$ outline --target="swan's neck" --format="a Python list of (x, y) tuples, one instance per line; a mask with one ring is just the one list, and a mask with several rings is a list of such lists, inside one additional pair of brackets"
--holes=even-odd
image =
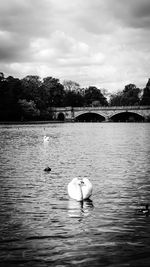
[(81, 202), (83, 199), (83, 198), (82, 185), (80, 183), (79, 185), (81, 197)]

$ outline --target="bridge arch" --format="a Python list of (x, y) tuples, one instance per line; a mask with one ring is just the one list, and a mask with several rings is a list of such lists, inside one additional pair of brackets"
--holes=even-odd
[(114, 114), (110, 117), (109, 116), (109, 120), (113, 121), (114, 122), (141, 122), (145, 120), (145, 119), (142, 115), (137, 112), (131, 111), (123, 111), (121, 112), (121, 111)]
[(61, 113), (58, 113), (57, 118), (57, 120), (61, 121), (65, 121), (65, 116), (63, 112), (59, 112)]
[(76, 117), (74, 119), (75, 122), (100, 122), (105, 121), (105, 117), (95, 112), (86, 112), (76, 115)]

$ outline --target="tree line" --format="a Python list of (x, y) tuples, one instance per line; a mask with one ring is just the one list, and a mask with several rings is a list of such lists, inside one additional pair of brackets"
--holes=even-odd
[(72, 106), (70, 107), (105, 106), (122, 106), (145, 105), (150, 105), (150, 78), (146, 85), (143, 89), (138, 88), (135, 84), (130, 84), (126, 85), (124, 89), (116, 93), (110, 95), (106, 89), (100, 89), (94, 86), (90, 86), (87, 88), (81, 88), (79, 84), (73, 81), (67, 80), (63, 81), (63, 83), (60, 83), (59, 79), (52, 77), (46, 77), (42, 79), (38, 76), (34, 75), (29, 75), (21, 79), (12, 77), (12, 76), (5, 77), (1, 71), (0, 76), (0, 121), (10, 121), (41, 120), (51, 120), (53, 116), (52, 111), (52, 107), (65, 107)]

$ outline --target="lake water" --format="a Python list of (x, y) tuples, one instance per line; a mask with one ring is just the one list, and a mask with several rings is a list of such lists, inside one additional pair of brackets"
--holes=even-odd
[[(136, 213), (142, 204), (150, 203), (150, 123), (62, 123), (61, 124), (0, 126), (0, 266), (36, 266), (41, 267), (50, 266), (57, 267), (68, 266), (107, 266), (111, 267), (134, 266), (144, 267), (150, 265), (150, 216)], [(69, 199), (67, 193), (67, 185), (73, 177), (88, 177), (93, 185), (93, 194), (90, 201), (78, 202)], [(49, 143), (43, 144), (43, 137), (46, 133), (50, 138)], [(52, 169), (50, 173), (44, 172), (44, 168), (48, 166)]]

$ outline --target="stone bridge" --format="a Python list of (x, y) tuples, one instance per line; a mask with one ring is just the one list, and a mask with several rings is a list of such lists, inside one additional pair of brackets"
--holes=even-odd
[(150, 121), (150, 106), (114, 106), (112, 107), (64, 107), (54, 108), (52, 109), (53, 113), (53, 118), (54, 120), (67, 121), (133, 121), (131, 122), (138, 121)]

